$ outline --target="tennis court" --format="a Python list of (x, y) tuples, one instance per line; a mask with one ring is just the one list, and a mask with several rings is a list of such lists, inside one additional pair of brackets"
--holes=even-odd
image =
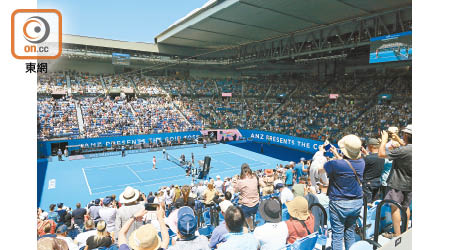
[[(55, 156), (48, 164), (44, 182), (40, 206), (45, 209), (52, 203), (61, 202), (70, 207), (74, 207), (77, 201), (85, 204), (94, 199), (114, 194), (118, 197), (126, 186), (132, 186), (146, 193), (157, 190), (160, 186), (175, 184), (182, 185), (192, 183), (192, 177), (187, 177), (184, 169), (172, 162), (164, 159), (162, 151), (134, 154), (129, 154), (125, 157), (114, 156), (77, 160), (67, 160), (60, 162)], [(186, 155), (186, 160), (191, 160), (191, 153), (194, 153), (195, 165), (206, 156), (211, 156), (211, 168), (209, 176), (214, 177), (219, 174), (222, 178), (240, 173), (240, 167), (243, 162), (248, 163), (253, 170), (269, 168), (275, 168), (276, 164), (287, 162), (249, 151), (231, 145), (219, 144), (217, 145), (209, 145), (205, 150), (202, 146), (172, 149), (166, 149), (169, 154), (177, 158), (182, 154)], [(156, 155), (156, 170), (152, 169), (152, 157)]]

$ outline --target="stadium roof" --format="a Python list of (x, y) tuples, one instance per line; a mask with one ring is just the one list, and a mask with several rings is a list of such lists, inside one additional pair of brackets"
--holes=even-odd
[(158, 49), (156, 45), (152, 43), (132, 42), (123, 41), (91, 37), (74, 35), (67, 34), (63, 34), (62, 39), (63, 43), (83, 45), (103, 47), (110, 48), (122, 49), (142, 51), (153, 52), (158, 52)]
[(384, 11), (407, 6), (411, 6), (411, 0), (313, 0), (278, 0), (274, 1), (260, 0), (210, 0), (202, 7), (194, 10), (186, 16), (174, 23), (167, 29), (155, 37), (155, 43), (198, 48), (219, 49), (286, 35), (293, 32), (300, 32), (335, 24), (344, 21), (375, 14)]

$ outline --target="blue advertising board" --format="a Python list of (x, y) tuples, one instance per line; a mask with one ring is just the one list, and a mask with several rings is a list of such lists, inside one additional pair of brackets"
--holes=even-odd
[(180, 132), (170, 133), (154, 134), (138, 135), (128, 136), (106, 137), (93, 138), (81, 139), (63, 140), (51, 141), (38, 141), (38, 151), (41, 150), (40, 155), (47, 156), (51, 155), (51, 144), (56, 143), (62, 143), (67, 142), (69, 146), (82, 145), (86, 148), (93, 147), (110, 147), (114, 145), (125, 145), (147, 143), (151, 143), (159, 141), (175, 141), (185, 139), (195, 139), (201, 136), (201, 131), (191, 131), (187, 132)]
[(264, 131), (254, 130), (250, 130), (240, 129), (242, 136), (248, 139), (252, 140), (256, 142), (268, 143), (272, 144), (286, 147), (310, 153), (314, 153), (318, 150), (318, 146), (323, 144), (323, 142), (314, 140), (285, 135)]
[[(67, 142), (69, 146), (82, 145), (86, 148), (93, 147), (110, 147), (114, 145), (125, 145), (147, 143), (151, 143), (159, 141), (168, 141), (166, 140), (175, 141), (185, 139), (195, 139), (202, 136), (201, 131), (191, 131), (187, 132), (180, 132), (156, 134), (138, 135), (128, 136), (106, 137), (67, 140), (47, 141), (38, 141), (38, 150), (41, 156), (49, 156), (51, 153), (51, 144), (56, 143), (62, 143)], [(309, 153), (314, 153), (318, 150), (318, 146), (323, 144), (324, 142), (275, 133), (265, 131), (253, 130), (239, 129), (239, 131), (243, 137), (256, 142), (267, 143), (282, 146)]]

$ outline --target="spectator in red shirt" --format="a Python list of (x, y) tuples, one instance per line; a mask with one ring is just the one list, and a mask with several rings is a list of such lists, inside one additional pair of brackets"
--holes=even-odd
[(287, 208), (290, 216), (290, 219), (285, 222), (288, 228), (288, 234), (287, 243), (291, 244), (298, 239), (305, 237), (314, 232), (314, 217), (308, 208), (308, 203), (306, 199), (302, 196), (298, 196), (293, 200), (286, 203)]

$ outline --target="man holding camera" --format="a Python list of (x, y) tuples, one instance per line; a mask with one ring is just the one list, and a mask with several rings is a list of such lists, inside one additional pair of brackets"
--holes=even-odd
[[(386, 147), (389, 137), (388, 132), (384, 131), (382, 133), (382, 139), (378, 153), (379, 157), (386, 158), (393, 161), (391, 170), (387, 181), (388, 189), (385, 199), (393, 200), (401, 204), (406, 211), (407, 217), (407, 225), (410, 217), (410, 206), (412, 198), (412, 125), (410, 124), (402, 130), (403, 134), (403, 141), (398, 135), (394, 133), (391, 134), (392, 140), (398, 142), (400, 146), (391, 150), (386, 151)], [(394, 234), (387, 234), (384, 236), (390, 238), (399, 236), (401, 233), (400, 227), (401, 215), (399, 209), (395, 206), (391, 204), (392, 218), (394, 229)]]

